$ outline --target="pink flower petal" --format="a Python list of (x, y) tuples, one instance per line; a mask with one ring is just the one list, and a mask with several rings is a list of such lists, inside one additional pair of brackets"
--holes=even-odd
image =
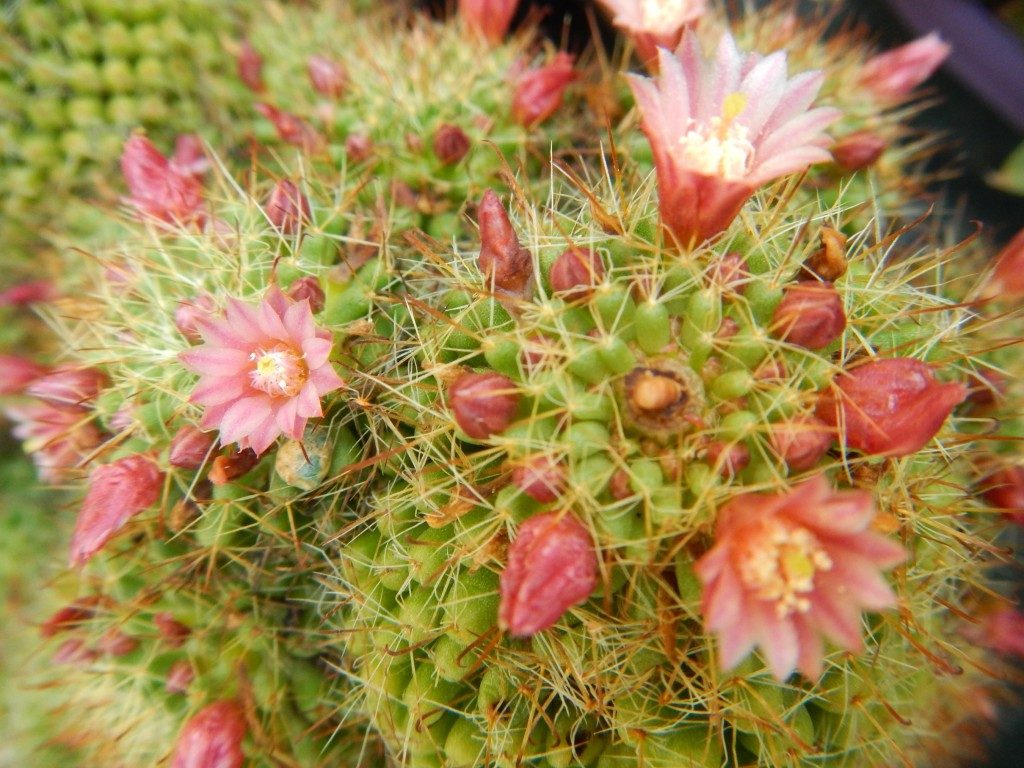
[(201, 374), (220, 377), (227, 377), (234, 376), (250, 366), (251, 362), (247, 353), (237, 349), (202, 346), (180, 353), (179, 358), (189, 369)]

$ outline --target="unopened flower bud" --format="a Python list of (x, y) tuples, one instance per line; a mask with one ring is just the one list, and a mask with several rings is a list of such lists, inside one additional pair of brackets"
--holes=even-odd
[(582, 299), (590, 296), (594, 289), (603, 279), (605, 272), (604, 266), (599, 255), (594, 250), (575, 247), (570, 247), (555, 260), (550, 269), (550, 281), (552, 289), (556, 292), (563, 293), (567, 299), (573, 300)]
[(186, 425), (180, 429), (171, 442), (168, 457), (168, 463), (176, 467), (193, 470), (202, 466), (208, 458), (215, 439), (214, 435), (206, 433), (191, 425)]
[(1024, 465), (1013, 465), (999, 468), (983, 479), (979, 484), (981, 495), (985, 502), (991, 506), (1002, 511), (1015, 522), (1019, 524), (1024, 524)]
[(25, 358), (8, 355), (0, 355), (0, 395), (8, 395), (20, 392), (36, 380), (48, 373), (48, 368)]
[(238, 701), (228, 700), (208, 705), (186, 722), (178, 738), (170, 768), (241, 768), (244, 758), (242, 744), (247, 728), (243, 711)]
[(963, 634), (971, 641), (1002, 654), (1024, 659), (1024, 615), (1017, 608), (1005, 605), (986, 612), (977, 624), (969, 626)]
[(101, 372), (92, 368), (65, 368), (55, 370), (35, 380), (25, 390), (27, 394), (56, 406), (83, 406), (96, 397), (108, 383), (107, 377)]
[(839, 375), (828, 389), (819, 395), (815, 415), (828, 425), (839, 430), (839, 443), (871, 455), (904, 456), (915, 453), (926, 445), (937, 433), (956, 405), (967, 397), (967, 388), (960, 382), (943, 383), (936, 381), (932, 369), (921, 361), (907, 358), (878, 359)]
[(259, 458), (251, 448), (238, 451), (233, 451), (225, 455), (221, 455), (214, 458), (212, 467), (208, 475), (209, 481), (215, 485), (224, 485), (247, 474), (258, 462)]
[(709, 278), (714, 285), (737, 294), (743, 294), (746, 284), (750, 277), (744, 256), (737, 252), (729, 252), (714, 261), (709, 272)]
[(284, 234), (289, 235), (297, 233), (304, 222), (308, 222), (311, 217), (311, 209), (307, 198), (295, 183), (289, 179), (281, 179), (275, 185), (265, 205), (267, 217), (271, 224)]
[(183, 660), (179, 660), (172, 665), (165, 679), (165, 689), (168, 693), (175, 694), (185, 693), (195, 678), (195, 671), (190, 662)]
[(532, 516), (521, 525), (517, 537), (509, 547), (507, 564), (500, 578), (499, 624), (514, 636), (528, 637), (555, 624), (568, 609), (585, 601), (594, 589), (597, 575), (597, 557), (591, 536), (579, 521), (567, 514), (549, 513)]
[(70, 546), (70, 566), (82, 565), (101, 549), (128, 520), (157, 501), (162, 491), (164, 475), (150, 458), (142, 454), (133, 454), (106, 465), (98, 466), (91, 474), (87, 493), (78, 515)]
[(50, 280), (35, 280), (16, 284), (0, 292), (0, 307), (11, 306), (24, 306), (36, 303), (51, 301), (57, 297), (56, 288)]
[(713, 467), (718, 467), (720, 474), (724, 477), (734, 477), (748, 465), (750, 460), (750, 453), (748, 448), (741, 443), (728, 443), (717, 441), (709, 445), (707, 449), (707, 462)]
[(557, 459), (546, 455), (538, 455), (528, 459), (513, 470), (512, 479), (514, 484), (524, 493), (540, 503), (546, 503), (554, 501), (559, 498), (565, 489), (567, 481), (565, 468)]
[(97, 643), (96, 647), (98, 651), (105, 655), (115, 657), (119, 657), (127, 655), (138, 648), (138, 641), (120, 630), (115, 628), (111, 628), (102, 635)]
[(950, 46), (941, 40), (938, 34), (934, 32), (912, 42), (873, 57), (866, 62), (861, 70), (860, 83), (882, 101), (899, 101), (909, 96), (911, 92), (929, 78), (943, 63), (950, 54)]
[(289, 144), (300, 147), (305, 151), (312, 153), (321, 149), (323, 145), (323, 139), (313, 127), (297, 116), (265, 103), (257, 103), (256, 107), (257, 111), (271, 122), (274, 126), (280, 139)]
[(265, 85), (262, 74), (263, 68), (263, 59), (248, 40), (242, 40), (236, 60), (238, 74), (243, 83), (251, 90), (258, 93), (265, 90)]
[(459, 428), (468, 436), (475, 439), (485, 439), (506, 429), (513, 422), (519, 401), (516, 385), (508, 378), (494, 372), (480, 373), (469, 372), (462, 375), (449, 387), (448, 402)]
[(294, 281), (289, 288), (288, 295), (293, 301), (300, 302), (308, 299), (312, 313), (316, 314), (322, 311), (325, 305), (325, 293), (318, 279), (312, 276), (305, 276)]
[(176, 327), (183, 336), (190, 341), (198, 341), (202, 338), (198, 328), (198, 322), (210, 319), (215, 309), (215, 303), (210, 295), (201, 295), (194, 299), (181, 301), (175, 311), (174, 319)]
[(490, 189), (486, 189), (477, 210), (481, 245), (478, 260), (481, 271), (496, 288), (513, 292), (523, 292), (532, 274), (532, 257), (529, 251), (522, 247), (506, 211), (497, 195)]
[(82, 667), (86, 666), (97, 660), (100, 655), (98, 651), (88, 647), (82, 638), (70, 638), (62, 643), (54, 654), (52, 659), (55, 664)]
[(49, 638), (62, 633), (76, 629), (91, 619), (96, 615), (96, 609), (102, 600), (97, 596), (79, 599), (60, 609), (50, 616), (40, 627), (40, 635), (44, 638)]
[(801, 347), (815, 350), (824, 348), (840, 337), (845, 329), (847, 321), (841, 298), (831, 283), (801, 282), (786, 288), (783, 298), (776, 309), (771, 322), (771, 331), (778, 338)]
[(185, 625), (173, 618), (172, 614), (168, 612), (158, 612), (153, 617), (153, 622), (157, 629), (161, 638), (164, 642), (172, 647), (181, 647), (191, 634), (191, 630)]
[(350, 134), (345, 141), (345, 151), (348, 157), (354, 162), (363, 162), (371, 157), (373, 150), (373, 144), (371, 139), (365, 134)]
[(187, 223), (200, 220), (202, 216), (203, 197), (201, 184), (195, 176), (177, 170), (167, 158), (144, 136), (134, 134), (125, 143), (121, 158), (121, 170), (130, 194), (126, 202), (131, 205), (144, 217), (168, 223)]
[(512, 113), (515, 120), (525, 127), (532, 127), (546, 120), (560, 107), (566, 89), (578, 76), (573, 70), (573, 57), (566, 53), (560, 51), (551, 63), (537, 68), (528, 70), (519, 78), (513, 98)]
[(492, 43), (500, 43), (506, 34), (516, 10), (519, 0), (459, 0), (458, 5), (459, 14), (469, 30), (480, 35)]
[(830, 149), (836, 164), (845, 171), (852, 172), (858, 171), (874, 165), (888, 147), (888, 142), (882, 136), (867, 130), (862, 130), (850, 134), (838, 140)]
[(442, 124), (435, 133), (433, 140), (433, 151), (443, 165), (454, 165), (461, 161), (470, 149), (470, 139), (459, 126), (452, 124)]
[(1000, 250), (995, 259), (995, 265), (991, 276), (983, 289), (983, 298), (992, 299), (1014, 299), (1024, 296), (1024, 230), (1021, 230), (1007, 245)]
[(556, 352), (557, 346), (551, 339), (539, 334), (532, 334), (526, 338), (520, 357), (523, 367), (527, 370), (533, 370), (539, 367)]
[(769, 441), (773, 450), (792, 472), (800, 472), (814, 467), (824, 457), (832, 443), (836, 431), (818, 419), (811, 416), (771, 425), (769, 436)]
[(347, 72), (341, 63), (323, 56), (313, 55), (308, 58), (307, 67), (310, 80), (315, 90), (322, 95), (334, 99), (340, 98), (344, 92), (347, 84)]

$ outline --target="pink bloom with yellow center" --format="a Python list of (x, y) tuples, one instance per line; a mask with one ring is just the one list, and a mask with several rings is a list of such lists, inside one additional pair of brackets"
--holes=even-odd
[(826, 148), (832, 140), (822, 131), (840, 115), (834, 108), (809, 108), (824, 81), (822, 72), (806, 72), (788, 80), (786, 54), (780, 51), (763, 58), (757, 54), (741, 55), (731, 35), (723, 34), (713, 59), (704, 58), (695, 35), (689, 31), (676, 54), (659, 49), (659, 75), (655, 80), (630, 74), (630, 84), (642, 115), (642, 127), (652, 147), (659, 188), (659, 205), (663, 226), (680, 247), (691, 247), (725, 230), (757, 187), (782, 176), (803, 171), (812, 164), (832, 159)]
[(641, 60), (648, 66), (657, 65), (657, 47), (673, 48), (678, 45), (687, 26), (694, 25), (706, 11), (706, 0), (600, 0), (601, 4), (614, 14), (613, 23), (628, 34), (633, 41)]
[(315, 326), (309, 301), (291, 302), (275, 287), (269, 290), (262, 301), (254, 306), (236, 299), (229, 300), (225, 318), (219, 321), (198, 319), (196, 324), (205, 344), (181, 354), (182, 363), (202, 377), (191, 395), (191, 401), (206, 406), (201, 425), (203, 429), (219, 428), (221, 444), (236, 442), (241, 449), (251, 448), (257, 454), (263, 453), (281, 434), (300, 441), (309, 418), (322, 417), (320, 397), (343, 386), (343, 382), (329, 362), (332, 345), (330, 333)]
[(876, 511), (868, 491), (835, 491), (821, 474), (798, 487), (776, 494), (745, 494), (730, 501), (719, 511), (714, 545), (694, 567), (703, 584), (702, 610), (708, 629), (718, 636), (722, 667), (729, 670), (747, 655), (755, 645), (760, 646), (776, 679), (786, 679), (796, 667), (808, 678), (815, 679), (822, 673), (823, 637), (852, 653), (862, 650), (861, 611), (886, 609), (895, 605), (896, 597), (879, 572), (901, 563), (907, 555), (902, 547), (869, 530)]

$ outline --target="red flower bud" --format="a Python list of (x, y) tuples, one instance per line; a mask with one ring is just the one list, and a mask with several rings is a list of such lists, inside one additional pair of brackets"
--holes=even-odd
[(520, 356), (523, 366), (528, 370), (532, 370), (537, 368), (556, 352), (556, 344), (550, 339), (544, 336), (538, 334), (534, 334), (527, 337), (526, 342)]
[(786, 288), (783, 298), (776, 309), (771, 322), (771, 331), (778, 338), (801, 347), (816, 350), (827, 346), (841, 336), (846, 326), (846, 317), (841, 298), (831, 283), (801, 282)]
[(51, 301), (57, 297), (57, 292), (52, 282), (48, 280), (36, 280), (16, 284), (0, 292), (0, 307), (11, 306), (22, 306), (35, 303)]
[(129, 519), (159, 500), (163, 485), (164, 475), (150, 458), (141, 454), (134, 454), (93, 470), (88, 490), (77, 519), (70, 546), (70, 566), (82, 565), (98, 552)]
[(77, 600), (55, 612), (40, 627), (40, 635), (44, 638), (49, 638), (61, 633), (73, 630), (94, 617), (96, 613), (96, 608), (102, 601), (97, 595)]
[(104, 633), (100, 638), (96, 647), (98, 651), (105, 655), (116, 657), (124, 656), (134, 651), (139, 645), (138, 641), (125, 633), (115, 628), (112, 628)]
[(58, 369), (37, 379), (25, 389), (26, 393), (55, 406), (71, 406), (82, 407), (97, 396), (108, 383), (107, 377), (100, 371), (90, 368)]
[(191, 634), (189, 627), (174, 619), (171, 613), (167, 612), (158, 612), (153, 617), (153, 622), (164, 642), (173, 647), (181, 647)]
[(315, 90), (322, 95), (330, 98), (337, 99), (341, 97), (347, 85), (347, 72), (341, 63), (319, 55), (313, 55), (308, 58), (307, 67), (310, 80)]
[(165, 689), (168, 693), (177, 694), (186, 692), (193, 681), (195, 677), (195, 672), (192, 666), (188, 661), (181, 660), (174, 663), (168, 672), (165, 682)]
[(371, 139), (364, 134), (350, 134), (345, 141), (345, 151), (349, 158), (354, 162), (363, 162), (371, 157), (373, 150), (373, 144)]
[(978, 624), (968, 626), (962, 633), (972, 642), (1006, 655), (1024, 659), (1024, 615), (1016, 608), (1009, 606), (1001, 606), (984, 614)]
[(599, 256), (594, 250), (570, 247), (555, 260), (550, 269), (550, 280), (552, 289), (556, 292), (563, 293), (567, 299), (574, 300), (586, 298), (593, 292), (594, 287), (602, 281), (606, 270)]
[(241, 768), (244, 759), (242, 744), (247, 728), (243, 710), (237, 701), (230, 700), (217, 702), (206, 707), (187, 721), (178, 738), (170, 768)]
[(25, 358), (7, 355), (0, 355), (0, 395), (7, 395), (21, 392), (31, 383), (48, 373), (48, 368)]
[(175, 324), (177, 328), (185, 338), (191, 341), (198, 341), (202, 338), (197, 325), (203, 321), (210, 319), (215, 309), (215, 303), (210, 295), (201, 295), (194, 299), (181, 301), (175, 311)]
[(491, 189), (486, 189), (477, 210), (480, 233), (481, 246), (478, 261), (481, 270), (497, 288), (513, 292), (523, 292), (532, 274), (532, 257), (529, 251), (522, 247), (509, 218), (499, 198)]
[(861, 71), (860, 83), (879, 99), (885, 101), (898, 101), (910, 95), (912, 91), (929, 78), (943, 63), (950, 53), (950, 46), (942, 41), (938, 34), (934, 32), (912, 42), (873, 57), (866, 62)]
[(1024, 230), (1021, 230), (996, 256), (993, 272), (984, 289), (983, 294), (984, 298), (997, 298), (1012, 299), (1024, 296)]
[(769, 436), (769, 441), (773, 450), (786, 464), (791, 471), (798, 472), (812, 468), (823, 458), (831, 445), (834, 435), (834, 430), (817, 418), (811, 416), (771, 425)]
[(745, 256), (737, 252), (729, 252), (714, 261), (709, 272), (709, 277), (712, 284), (739, 294), (744, 293), (750, 274), (746, 266)]
[(286, 143), (300, 147), (305, 151), (312, 153), (318, 151), (323, 145), (323, 139), (315, 129), (296, 115), (280, 110), (266, 103), (257, 103), (256, 107), (257, 111), (271, 122), (274, 126), (280, 139)]
[(495, 372), (479, 373), (464, 373), (449, 387), (448, 400), (456, 422), (465, 434), (472, 438), (483, 439), (505, 430), (513, 421), (519, 400), (515, 384), (509, 379)]
[(172, 440), (169, 448), (168, 463), (173, 466), (193, 470), (202, 466), (208, 458), (215, 439), (213, 435), (206, 433), (191, 425), (186, 425), (179, 430)]
[(242, 40), (236, 61), (238, 74), (243, 83), (254, 92), (261, 92), (265, 90), (265, 84), (262, 77), (263, 59), (248, 40)]
[(917, 452), (935, 436), (956, 405), (966, 399), (967, 389), (962, 383), (941, 383), (935, 380), (932, 368), (918, 360), (903, 358), (877, 360), (837, 376), (829, 390), (820, 394), (815, 414), (825, 423), (839, 430), (839, 439), (845, 445), (872, 455), (905, 456)]
[(436, 131), (433, 138), (433, 151), (443, 165), (455, 165), (467, 154), (470, 148), (470, 139), (459, 126), (451, 124), (443, 124)]
[(265, 205), (267, 216), (270, 223), (284, 234), (288, 235), (295, 234), (299, 229), (302, 223), (311, 220), (311, 210), (308, 200), (295, 183), (288, 179), (282, 179), (276, 183)]
[(94, 649), (89, 648), (81, 638), (70, 638), (61, 644), (53, 656), (53, 663), (79, 667), (86, 666), (96, 660), (100, 654)]
[(509, 28), (519, 0), (459, 0), (458, 7), (460, 16), (471, 31), (482, 36), (492, 43), (499, 43), (503, 39)]
[(200, 219), (203, 201), (201, 184), (194, 176), (178, 171), (164, 155), (144, 136), (134, 135), (125, 142), (121, 158), (121, 169), (130, 194), (126, 202), (134, 207), (143, 216), (170, 223), (176, 222), (185, 223)]
[(179, 174), (200, 178), (206, 173), (210, 166), (210, 162), (206, 155), (205, 148), (200, 137), (194, 134), (181, 134), (176, 137), (174, 153), (170, 159), (170, 167)]
[(318, 279), (312, 276), (307, 276), (295, 280), (288, 289), (288, 296), (297, 303), (308, 299), (313, 315), (321, 312), (325, 305), (325, 293)]
[(247, 474), (258, 462), (259, 458), (255, 452), (250, 449), (245, 449), (239, 451), (215, 457), (213, 461), (213, 465), (208, 475), (209, 481), (214, 485), (224, 485)]
[(573, 57), (566, 53), (560, 51), (551, 63), (538, 68), (528, 70), (519, 78), (513, 98), (512, 113), (515, 120), (525, 127), (533, 127), (550, 117), (561, 105), (565, 90), (578, 76), (573, 70)]
[(597, 555), (589, 532), (573, 516), (548, 513), (531, 517), (521, 525), (517, 537), (509, 547), (507, 564), (500, 578), (499, 624), (514, 636), (528, 637), (553, 625), (569, 608), (585, 601), (594, 589), (597, 575)]
[(564, 466), (554, 458), (546, 455), (538, 455), (530, 458), (513, 470), (512, 479), (513, 483), (528, 496), (541, 503), (553, 502), (563, 494), (567, 481), (566, 472)]
[(1024, 524), (1024, 466), (1020, 465), (1001, 467), (980, 482), (980, 492), (986, 503), (995, 508), (1004, 511), (1015, 523)]
[(707, 462), (713, 467), (718, 466), (720, 475), (724, 477), (733, 477), (743, 470), (749, 463), (750, 459), (749, 449), (741, 443), (728, 443), (717, 441), (708, 446), (707, 453)]
[(888, 147), (888, 142), (882, 137), (870, 131), (864, 130), (852, 133), (840, 139), (832, 146), (830, 150), (837, 165), (845, 171), (854, 172), (870, 167), (877, 161)]

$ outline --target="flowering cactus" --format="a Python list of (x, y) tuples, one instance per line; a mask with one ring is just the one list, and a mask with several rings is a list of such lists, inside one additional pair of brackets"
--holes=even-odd
[[(988, 305), (976, 281), (944, 279), (957, 248), (914, 246), (898, 235), (898, 212), (864, 180), (901, 156), (889, 143), (873, 163), (832, 164), (825, 129), (893, 131), (883, 98), (840, 115), (842, 84), (857, 79), (819, 46), (792, 52), (804, 73), (789, 80), (779, 44), (798, 34), (771, 15), (738, 21), (734, 38), (708, 10), (676, 51), (661, 49), (656, 79), (587, 70), (562, 53), (531, 48), (530, 33), (463, 35), (462, 22), (436, 22), (382, 8), (364, 18), (348, 10), (275, 7), (274, 21), (242, 30), (263, 63), (242, 73), (261, 100), (249, 115), (256, 165), (211, 146), (216, 175), (185, 172), (195, 151), (159, 162), (160, 183), (127, 191), (151, 215), (123, 217), (70, 278), (87, 287), (47, 314), (62, 343), (60, 376), (43, 371), (11, 407), (52, 408), (90, 430), (87, 450), (61, 452), (69, 477), (90, 471), (71, 546), (79, 598), (45, 625), (76, 722), (67, 726), (95, 761), (109, 764), (252, 765), (571, 766), (857, 765), (915, 759), (943, 746), (946, 715), (931, 705), (986, 687), (1006, 644), (964, 643), (964, 619), (991, 589), (986, 572), (999, 550), (986, 544), (1005, 512), (982, 479), (1017, 461), (993, 456), (977, 417), (1002, 407), (967, 397), (984, 370), (1016, 369), (994, 354), (989, 328), (1014, 321), (1015, 311), (973, 322)], [(592, 146), (609, 113), (592, 114), (583, 95), (622, 94), (606, 150)], [(166, 215), (167, 184), (203, 201), (193, 215)], [(338, 41), (320, 33), (326, 12), (344, 20)], [(763, 28), (763, 54), (739, 52)], [(78, 446), (70, 428), (52, 437)]]

